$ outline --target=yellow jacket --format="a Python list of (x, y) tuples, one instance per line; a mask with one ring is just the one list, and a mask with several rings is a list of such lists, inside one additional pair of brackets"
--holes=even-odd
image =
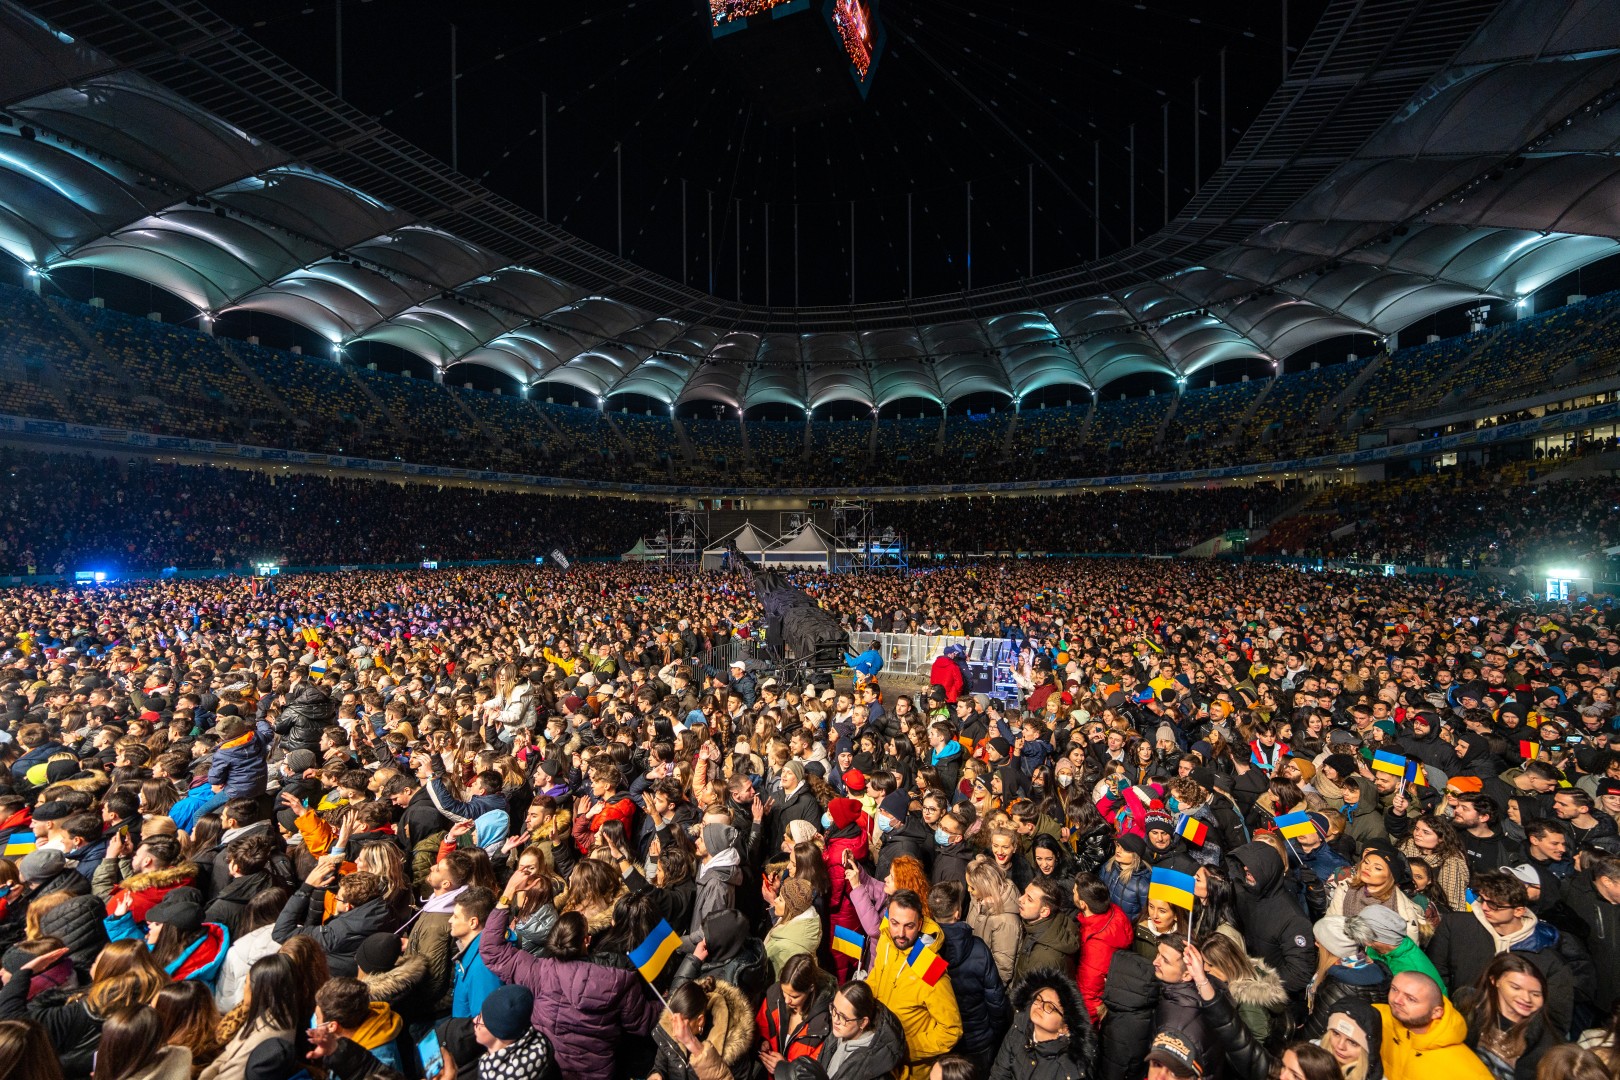
[(934, 1059), (949, 1052), (955, 1047), (964, 1031), (949, 975), (942, 975), (931, 988), (907, 963), (907, 954), (894, 947), (885, 918), (881, 925), (873, 966), (867, 980), (877, 999), (897, 1015), (905, 1034), (910, 1065), (906, 1080), (927, 1080)]
[(1375, 1005), (1383, 1026), (1381, 1048), (1382, 1063), (1387, 1080), (1492, 1080), (1492, 1073), (1466, 1044), (1467, 1031), (1466, 1022), (1448, 998), (1443, 998), (1443, 1016), (1420, 1034), (1414, 1033), (1394, 1020), (1387, 1005)]

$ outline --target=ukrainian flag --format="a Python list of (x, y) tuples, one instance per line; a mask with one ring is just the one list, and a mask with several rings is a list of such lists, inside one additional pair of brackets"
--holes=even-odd
[(861, 959), (864, 953), (865, 937), (858, 932), (845, 927), (834, 925), (833, 930), (832, 951), (849, 956), (857, 960)]
[(644, 941), (628, 954), (631, 961), (649, 983), (653, 982), (661, 973), (670, 958), (677, 950), (681, 940), (669, 926), (667, 921), (661, 920)]
[(1403, 756), (1386, 751), (1380, 750), (1375, 752), (1372, 764), (1373, 771), (1403, 776), (1406, 771), (1407, 759)]
[(1151, 872), (1149, 899), (1155, 899), (1192, 911), (1194, 904), (1196, 883), (1193, 876), (1167, 868), (1155, 867)]
[(6, 840), (3, 855), (8, 858), (22, 856), (32, 853), (37, 847), (37, 838), (33, 832), (20, 831), (11, 834)]
[(1305, 812), (1295, 812), (1274, 817), (1274, 822), (1281, 834), (1286, 838), (1290, 839), (1316, 832), (1316, 827)]

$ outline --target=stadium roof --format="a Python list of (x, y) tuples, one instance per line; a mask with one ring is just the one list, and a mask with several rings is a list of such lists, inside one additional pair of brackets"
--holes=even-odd
[(187, 0), (122, 5), (100, 0), (42, 0), (28, 9), (0, 3), (0, 247), (36, 269), (95, 266), (154, 283), (212, 314), (240, 308), (277, 314), (343, 343), (372, 339), (397, 345), (443, 369), (462, 362), (494, 368), (527, 385), (550, 379), (602, 396), (633, 392), (668, 402), (705, 399), (738, 405), (952, 399), (992, 390), (1017, 398), (1051, 384), (1101, 385), (1143, 370), (1184, 377), (1229, 358), (1285, 357), (1325, 339), (1352, 333), (1385, 335), (1460, 302), (1519, 297), (1620, 248), (1620, 172), (1613, 153), (1620, 130), (1620, 7), (1609, 0), (1347, 0), (1331, 3), (1284, 83), (1221, 168), (1162, 231), (1113, 257), (1010, 285), (896, 303), (793, 309), (740, 306), (666, 280), (583, 242), (431, 160)]

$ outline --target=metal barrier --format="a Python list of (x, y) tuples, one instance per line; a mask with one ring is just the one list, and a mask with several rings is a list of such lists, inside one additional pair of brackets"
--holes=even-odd
[(1012, 677), (1012, 669), (1017, 657), (1017, 647), (1011, 640), (998, 638), (884, 633), (853, 634), (856, 653), (876, 645), (885, 661), (882, 676), (927, 678), (934, 660), (950, 645), (962, 645), (966, 653), (970, 691), (1000, 698), (1012, 706), (1021, 700), (1021, 693)]

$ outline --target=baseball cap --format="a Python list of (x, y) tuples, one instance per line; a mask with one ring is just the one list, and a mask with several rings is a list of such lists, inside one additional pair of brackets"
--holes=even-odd
[(1515, 878), (1527, 886), (1540, 888), (1543, 883), (1535, 868), (1528, 864), (1520, 864), (1515, 866), (1499, 866), (1499, 871)]
[(1205, 1072), (1196, 1043), (1179, 1029), (1167, 1028), (1155, 1034), (1146, 1060), (1167, 1067), (1179, 1077), (1201, 1078)]

